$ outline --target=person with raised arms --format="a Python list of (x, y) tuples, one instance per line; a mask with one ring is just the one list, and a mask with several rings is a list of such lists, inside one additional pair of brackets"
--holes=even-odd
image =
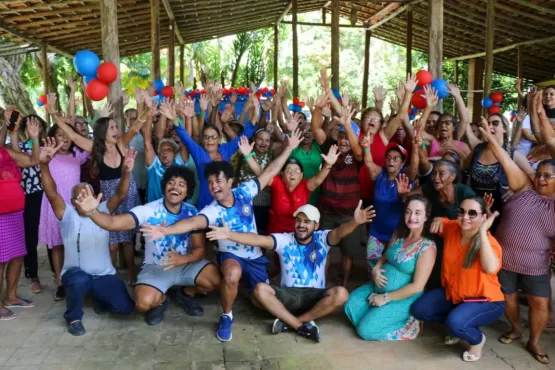
[[(170, 235), (176, 235), (205, 229), (209, 226), (222, 226), (225, 222), (231, 230), (238, 232), (250, 232), (257, 233), (253, 210), (253, 198), (269, 184), (282, 168), (293, 150), (302, 142), (302, 132), (298, 129), (292, 136), (288, 137), (288, 143), (280, 155), (266, 167), (264, 171), (256, 178), (243, 183), (233, 190), (233, 168), (231, 164), (225, 161), (212, 161), (205, 165), (204, 172), (211, 195), (215, 198), (212, 203), (201, 210), (198, 216), (189, 218), (170, 226), (145, 224), (141, 229), (145, 236), (151, 235), (153, 239), (166, 238)], [(233, 321), (232, 306), (237, 296), (239, 283), (242, 277), (248, 289), (251, 294), (257, 283), (269, 281), (265, 266), (268, 262), (259, 246), (249, 246), (227, 240), (220, 240), (217, 261), (220, 266), (223, 277), (221, 291), (223, 311), (217, 332), (217, 337), (222, 341), (230, 341), (232, 337), (232, 327)]]
[(280, 287), (263, 282), (256, 284), (253, 294), (253, 304), (269, 312), (276, 317), (271, 330), (275, 334), (292, 331), (299, 335), (320, 342), (319, 328), (314, 321), (339, 310), (345, 303), (349, 296), (348, 290), (341, 286), (326, 289), (325, 273), (326, 261), (331, 247), (338, 245), (340, 240), (354, 231), (358, 226), (372, 221), (375, 216), (372, 206), (362, 209), (360, 200), (352, 219), (331, 230), (319, 230), (320, 214), (317, 208), (309, 204), (299, 207), (295, 212), (295, 231), (291, 233), (278, 233), (267, 236), (250, 233), (231, 231), (224, 222), (223, 227), (210, 226), (212, 230), (206, 235), (211, 240), (226, 240), (246, 245), (258, 246), (264, 249), (273, 250), (279, 255), (282, 273)]

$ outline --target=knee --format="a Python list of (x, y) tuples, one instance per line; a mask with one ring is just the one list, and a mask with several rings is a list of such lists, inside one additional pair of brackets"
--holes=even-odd
[(337, 307), (341, 307), (342, 306), (347, 302), (349, 298), (349, 294), (347, 290), (343, 287), (339, 286), (331, 289), (330, 290), (330, 296), (332, 300), (332, 304)]
[(410, 311), (413, 317), (420, 321), (426, 321), (428, 320), (427, 315), (427, 305), (421, 297), (415, 301), (412, 305)]
[(458, 337), (459, 337), (465, 332), (465, 328), (468, 322), (468, 321), (452, 313), (453, 314), (448, 315), (445, 321), (445, 325), (450, 332), (454, 335)]
[(255, 286), (253, 291), (253, 295), (258, 302), (263, 301), (266, 296), (268, 295), (269, 291), (271, 288), (268, 284), (264, 283), (257, 283)]
[(528, 296), (528, 301), (530, 309), (531, 312), (536, 313), (543, 313), (547, 314), (549, 311), (549, 298), (540, 297)]
[(138, 311), (142, 312), (146, 312), (152, 309), (155, 305), (159, 299), (155, 294), (153, 294), (137, 293), (135, 299), (136, 299), (135, 303), (135, 307)]
[(227, 286), (237, 286), (240, 280), (241, 276), (241, 272), (242, 272), (240, 267), (237, 267), (233, 266), (235, 267), (226, 268), (223, 272), (223, 283)]
[(204, 291), (209, 292), (214, 290), (218, 288), (221, 284), (222, 279), (221, 274), (218, 268), (213, 264), (208, 264), (203, 270), (200, 276), (198, 276), (202, 279), (197, 279), (197, 283), (199, 287), (203, 289)]
[(89, 276), (82, 270), (76, 267), (67, 270), (62, 277), (62, 284), (67, 287), (73, 287), (77, 288), (86, 286), (89, 282)]
[(119, 244), (110, 244), (109, 249), (111, 253), (113, 253), (118, 252), (119, 248)]

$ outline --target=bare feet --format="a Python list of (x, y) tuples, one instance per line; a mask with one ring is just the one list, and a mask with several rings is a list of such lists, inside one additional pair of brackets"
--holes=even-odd
[(504, 334), (500, 337), (499, 336), (499, 341), (504, 344), (510, 344), (514, 341), (520, 339), (522, 336), (522, 332), (514, 330)]

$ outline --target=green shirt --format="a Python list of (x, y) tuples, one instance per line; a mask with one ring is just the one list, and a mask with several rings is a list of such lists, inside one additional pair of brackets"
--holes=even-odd
[(463, 200), (470, 197), (475, 197), (476, 195), (473, 190), (469, 186), (461, 184), (455, 184), (455, 200), (454, 204), (442, 204), (440, 201), (438, 192), (434, 188), (432, 183), (427, 183), (422, 186), (422, 193), (430, 200), (432, 207), (432, 217), (445, 217), (451, 220), (458, 218), (456, 212)]
[[(312, 178), (318, 174), (321, 168), (322, 162), (321, 152), (320, 148), (314, 140), (311, 147), (312, 148), (308, 152), (302, 148), (300, 146), (294, 149), (290, 157), (296, 159), (301, 165), (303, 169), (303, 178), (306, 179)], [(309, 204), (317, 206), (319, 197), (319, 188), (318, 188), (312, 192), (309, 200)]]

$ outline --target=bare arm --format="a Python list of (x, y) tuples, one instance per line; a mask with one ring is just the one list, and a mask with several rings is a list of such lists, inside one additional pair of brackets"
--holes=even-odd
[(496, 211), (493, 215), (489, 216), (487, 220), (484, 222), (480, 228), (479, 234), (480, 242), (479, 257), (481, 266), (483, 271), (487, 274), (496, 274), (501, 267), (501, 265), (498, 257), (495, 253), (489, 239), (488, 234), (488, 230), (493, 220), (498, 214)]
[(93, 141), (78, 134), (66, 123), (63, 117), (61, 117), (57, 112), (52, 115), (55, 119), (57, 124), (72, 141), (83, 150), (88, 152), (92, 152), (93, 145)]
[(404, 84), (404, 93), (401, 105), (398, 112), (397, 116), (395, 116), (383, 130), (385, 135), (388, 140), (392, 138), (396, 132), (399, 125), (406, 116), (408, 116), (408, 109), (410, 105), (411, 101), (412, 93), (417, 85), (417, 81), (415, 76), (411, 76), (409, 75), (406, 82)]
[(351, 220), (346, 222), (342, 224), (338, 227), (329, 232), (328, 237), (328, 243), (331, 245), (336, 245), (345, 237), (352, 233), (356, 228), (359, 225), (371, 222), (375, 216), (375, 212), (372, 206), (362, 209), (362, 200), (360, 200), (358, 205)]
[(464, 100), (461, 95), (459, 87), (453, 84), (449, 84), (449, 94), (453, 96), (455, 102), (455, 106), (459, 115), (459, 122), (457, 132), (457, 140), (459, 140), (463, 137), (466, 132), (466, 127), (470, 124), (470, 120), (469, 116)]
[(133, 169), (135, 160), (137, 153), (134, 148), (130, 147), (127, 151), (123, 160), (122, 171), (122, 175), (115, 194), (107, 201), (107, 207), (110, 213), (114, 213), (125, 199), (128, 193), (130, 184), (131, 173)]
[(209, 226), (213, 230), (207, 233), (207, 238), (210, 240), (219, 240), (223, 239), (232, 241), (238, 243), (251, 246), (258, 246), (264, 249), (268, 249), (270, 250), (274, 248), (274, 240), (271, 236), (267, 236), (250, 233), (234, 232), (229, 230), (225, 223), (223, 227)]
[(51, 205), (55, 215), (58, 220), (62, 219), (65, 212), (66, 207), (65, 203), (63, 199), (57, 192), (57, 187), (51, 175), (49, 168), (48, 163), (41, 163), (41, 179), (44, 192), (47, 198)]
[(373, 181), (378, 177), (382, 170), (382, 168), (373, 161), (373, 159), (370, 146), (373, 141), (373, 137), (368, 133), (361, 142), (361, 146), (363, 147), (364, 153), (364, 162), (369, 171), (370, 176)]
[(260, 185), (260, 191), (273, 181), (273, 179), (279, 172), (282, 168), (286, 161), (289, 157), (294, 149), (298, 146), (303, 139), (303, 135), (301, 131), (297, 130), (293, 135), (288, 138), (289, 142), (280, 155), (270, 163), (268, 165), (260, 176), (257, 177)]

